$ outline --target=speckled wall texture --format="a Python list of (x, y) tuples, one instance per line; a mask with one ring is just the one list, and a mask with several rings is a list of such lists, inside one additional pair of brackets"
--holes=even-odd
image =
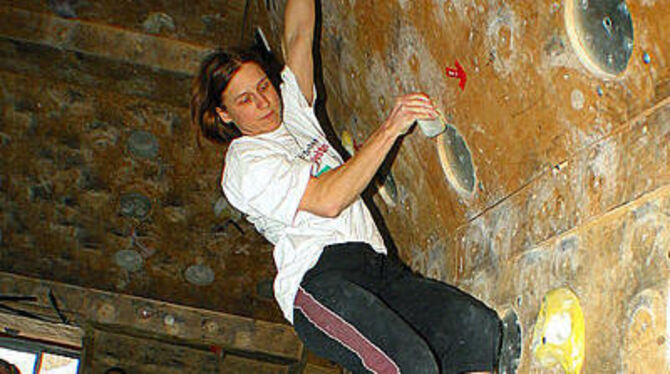
[[(561, 368), (542, 367), (532, 351), (533, 330), (544, 294), (557, 287), (568, 287), (578, 296), (584, 313), (586, 337), (584, 372), (665, 372), (670, 370), (669, 314), (670, 270), (669, 172), (670, 148), (670, 40), (664, 27), (670, 22), (670, 14), (664, 1), (416, 1), (324, 1), (321, 47), (328, 108), (336, 134), (348, 133), (359, 143), (383, 120), (393, 103), (394, 96), (412, 90), (421, 90), (432, 96), (456, 132), (429, 139), (418, 131), (405, 138), (391, 169), (397, 200), (375, 199), (404, 259), (423, 274), (455, 283), (485, 300), (502, 313), (512, 308), (519, 316), (524, 340), (520, 372), (562, 372)], [(463, 90), (453, 72), (458, 62), (468, 77)], [(472, 167), (475, 179), (472, 191), (462, 188), (465, 176)], [(456, 149), (459, 133), (467, 146)]]
[[(416, 130), (406, 137), (382, 179), (387, 181), (375, 200), (403, 259), (427, 276), (446, 280), (470, 291), (502, 313), (514, 309), (524, 332), (520, 373), (561, 373), (562, 369), (544, 367), (533, 353), (532, 334), (545, 294), (561, 286), (575, 293), (583, 311), (586, 341), (583, 373), (645, 373), (670, 371), (670, 156), (670, 11), (665, 0), (508, 0), (336, 0), (320, 2), (320, 49), (325, 105), (334, 132), (346, 148), (363, 141), (389, 113), (396, 95), (417, 89), (431, 95), (450, 124), (449, 131), (430, 139)], [(187, 118), (188, 82), (199, 58), (210, 46), (232, 44), (253, 34), (253, 26), (261, 25), (274, 51), (278, 51), (284, 1), (99, 1), (0, 1), (0, 98), (2, 106), (0, 182), (2, 228), (0, 270), (280, 322), (281, 318), (267, 289), (273, 274), (271, 248), (222, 200), (216, 184), (223, 150), (213, 148), (197, 149)]]

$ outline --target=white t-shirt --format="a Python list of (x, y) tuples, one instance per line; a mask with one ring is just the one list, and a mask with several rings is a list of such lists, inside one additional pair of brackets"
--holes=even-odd
[(315, 265), (324, 247), (330, 244), (352, 241), (367, 242), (378, 252), (386, 253), (381, 236), (367, 208), (360, 198), (334, 218), (324, 218), (305, 211), (299, 211), (298, 207), (310, 177), (338, 167), (343, 163), (342, 159), (327, 141), (314, 112), (299, 88), (295, 74), (286, 66), (281, 74), (283, 82), (280, 89), (283, 103), (283, 122), (279, 128), (271, 132), (253, 136), (243, 136), (234, 140), (228, 148), (222, 175), (222, 190), (232, 205), (247, 215), (248, 219), (264, 237), (274, 245), (274, 259), (278, 272), (274, 282), (275, 297), (287, 320), (293, 323), (293, 302), (304, 274)]

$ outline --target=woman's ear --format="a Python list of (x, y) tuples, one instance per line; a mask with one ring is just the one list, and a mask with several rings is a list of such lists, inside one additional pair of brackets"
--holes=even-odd
[(220, 107), (216, 107), (216, 110), (217, 114), (224, 123), (228, 123), (233, 122), (232, 118), (228, 112), (224, 109)]

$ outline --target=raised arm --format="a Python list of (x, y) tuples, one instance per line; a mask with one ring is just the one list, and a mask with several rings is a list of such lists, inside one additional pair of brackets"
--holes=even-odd
[(404, 134), (411, 126), (416, 119), (433, 119), (438, 115), (430, 99), (425, 94), (409, 94), (398, 99), (391, 113), (384, 123), (369, 137), (362, 148), (358, 150), (352, 158), (338, 168), (324, 173), (319, 176), (311, 178), (300, 202), (299, 209), (324, 217), (334, 217), (356, 200), (361, 193), (370, 182), (395, 142), (397, 138)]
[(313, 91), (314, 73), (312, 48), (314, 36), (315, 18), (315, 0), (288, 0), (285, 8), (284, 19), (283, 52), (286, 63), (294, 73), (296, 77), (301, 91), (307, 100), (308, 103), (312, 104), (314, 99)]

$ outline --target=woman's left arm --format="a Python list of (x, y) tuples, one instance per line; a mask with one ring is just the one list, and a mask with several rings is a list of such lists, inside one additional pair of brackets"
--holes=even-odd
[(285, 8), (284, 17), (284, 32), (282, 44), (285, 62), (295, 74), (300, 89), (310, 106), (314, 99), (313, 90), (314, 78), (313, 55), (312, 45), (313, 46), (315, 22), (315, 0), (288, 0)]

